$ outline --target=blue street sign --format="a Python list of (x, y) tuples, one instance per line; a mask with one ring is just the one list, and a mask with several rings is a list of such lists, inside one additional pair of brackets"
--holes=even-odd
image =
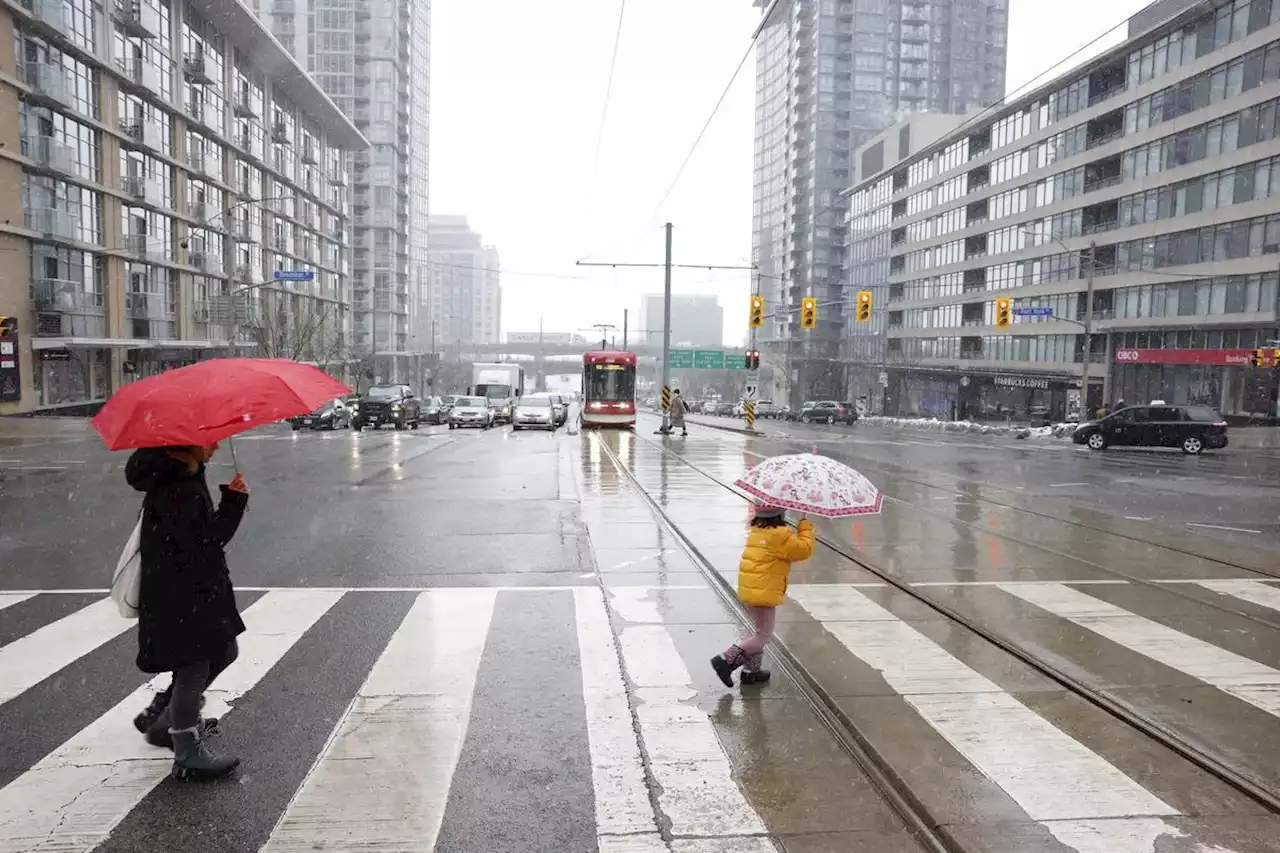
[(280, 281), (310, 281), (314, 280), (315, 274), (311, 271), (285, 270), (275, 270), (273, 274), (274, 279)]
[(1053, 309), (1050, 307), (1026, 307), (1024, 308), (1014, 308), (1014, 314), (1018, 316), (1037, 317), (1049, 317), (1053, 316)]

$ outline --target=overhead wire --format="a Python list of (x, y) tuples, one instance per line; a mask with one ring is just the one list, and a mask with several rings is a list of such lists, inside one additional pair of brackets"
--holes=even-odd
[(604, 136), (620, 45), (626, 6), (626, 0), (621, 0), (608, 74), (603, 105), (601, 111), (594, 156), (592, 183), (593, 191), (598, 177)]

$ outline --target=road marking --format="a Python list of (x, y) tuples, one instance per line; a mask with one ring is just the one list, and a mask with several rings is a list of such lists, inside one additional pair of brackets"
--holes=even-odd
[(661, 838), (648, 792), (642, 758), (618, 655), (618, 650), (599, 589), (583, 588), (574, 592), (584, 699), (595, 802), (598, 845), (601, 851), (651, 850), (669, 853)]
[(1210, 529), (1253, 534), (1262, 534), (1260, 530), (1228, 526), (1203, 523), (1187, 522), (1186, 526), (1190, 527)]
[(133, 627), (135, 623), (120, 616), (114, 601), (104, 599), (93, 603), (63, 618), (42, 627), (0, 648), (0, 705), (4, 704), (93, 650)]
[(1088, 483), (1078, 482), (1071, 483), (1060, 483), (1050, 484), (1050, 488), (1084, 487), (1089, 485)]
[(1060, 585), (1025, 586), (1017, 583), (1001, 585), (1005, 591), (1165, 666), (1198, 679), (1276, 716), (1280, 716), (1280, 671), (1176, 630), (1079, 591)]
[[(1052, 822), (1172, 815), (1179, 813), (1088, 748), (1043, 719), (997, 685), (950, 654), (938, 644), (856, 590), (834, 586), (823, 589), (811, 586), (796, 588), (789, 594), (851, 652), (878, 671), (884, 679), (933, 729), (1015, 801), (1031, 818), (1056, 831)], [(1139, 850), (1127, 845), (1123, 847), (1108, 832), (1109, 850)]]
[(676, 549), (665, 549), (653, 554), (640, 558), (619, 563), (611, 568), (614, 570), (639, 564), (645, 562), (661, 558), (673, 553), (676, 553)]
[(17, 466), (5, 468), (8, 471), (33, 472), (58, 472), (68, 470), (67, 466), (39, 465), (35, 466)]
[(1144, 522), (1153, 520), (1151, 517), (1135, 516), (1124, 516), (1125, 520), (1136, 521), (1142, 521)]
[[(480, 588), (463, 590), (431, 590), (420, 594), (387, 644), (321, 754), (274, 829), (261, 852), (304, 851), (335, 847), (339, 849), (431, 850), (435, 846), (468, 725), (477, 675), (496, 601), (495, 589)], [(370, 778), (379, 778), (379, 785), (367, 784)]]
[[(171, 771), (172, 756), (148, 746), (131, 725), (132, 715), (151, 700), (153, 691), (170, 678), (165, 674), (144, 685), (0, 790), (0, 853), (20, 853), (37, 849), (57, 850), (61, 853), (86, 853), (105, 840), (116, 825)], [(242, 640), (240, 657), (223, 673), (208, 694), (207, 713), (225, 717), (231, 703), (257, 684), (288, 650), (342, 596), (338, 593), (310, 590), (277, 591), (260, 598), (243, 613), (248, 630)]]
[(34, 596), (37, 593), (20, 593), (0, 592), (0, 610), (13, 606)]
[(1274, 610), (1280, 611), (1280, 588), (1254, 580), (1207, 580), (1196, 582), (1199, 586), (1219, 594), (1232, 596), (1251, 603)]
[(691, 677), (667, 629), (659, 624), (627, 627), (621, 634), (621, 645), (628, 676), (637, 687), (637, 695), (641, 702), (636, 711), (651, 770), (660, 790), (658, 805), (671, 823), (671, 834), (678, 837), (699, 836), (721, 838), (736, 836), (741, 850), (750, 838), (766, 835), (768, 830), (735, 781), (732, 766), (724, 752), (707, 713), (687, 701), (696, 696)]

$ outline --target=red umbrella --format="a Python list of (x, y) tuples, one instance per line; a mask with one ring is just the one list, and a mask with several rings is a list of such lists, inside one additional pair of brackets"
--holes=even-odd
[(208, 360), (131, 383), (113, 395), (91, 422), (111, 450), (178, 445), (208, 445), (257, 426), (311, 412), (323, 403), (349, 393), (349, 389), (315, 367), (284, 359), (225, 358)]

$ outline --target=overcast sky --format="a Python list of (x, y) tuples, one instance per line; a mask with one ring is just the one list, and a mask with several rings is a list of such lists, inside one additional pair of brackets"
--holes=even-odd
[[(540, 316), (547, 331), (577, 331), (601, 322), (622, 326), (624, 308), (635, 330), (642, 295), (662, 290), (662, 269), (620, 270), (576, 267), (576, 260), (640, 263), (663, 261), (662, 222), (673, 222), (676, 263), (749, 265), (751, 247), (754, 57), (749, 59), (668, 199), (658, 205), (747, 46), (760, 14), (749, 0), (631, 0), (626, 4), (619, 53), (603, 134), (599, 131), (620, 0), (432, 0), (431, 213), (464, 215), (501, 254), (503, 303), (502, 332), (536, 331)], [(1147, 4), (1148, 0), (1011, 0), (1008, 91), (1050, 79), (1049, 69)], [(726, 308), (725, 344), (744, 340), (750, 272), (676, 270), (675, 292), (715, 294)], [(1123, 39), (1121, 28), (1059, 69), (1064, 69)]]

